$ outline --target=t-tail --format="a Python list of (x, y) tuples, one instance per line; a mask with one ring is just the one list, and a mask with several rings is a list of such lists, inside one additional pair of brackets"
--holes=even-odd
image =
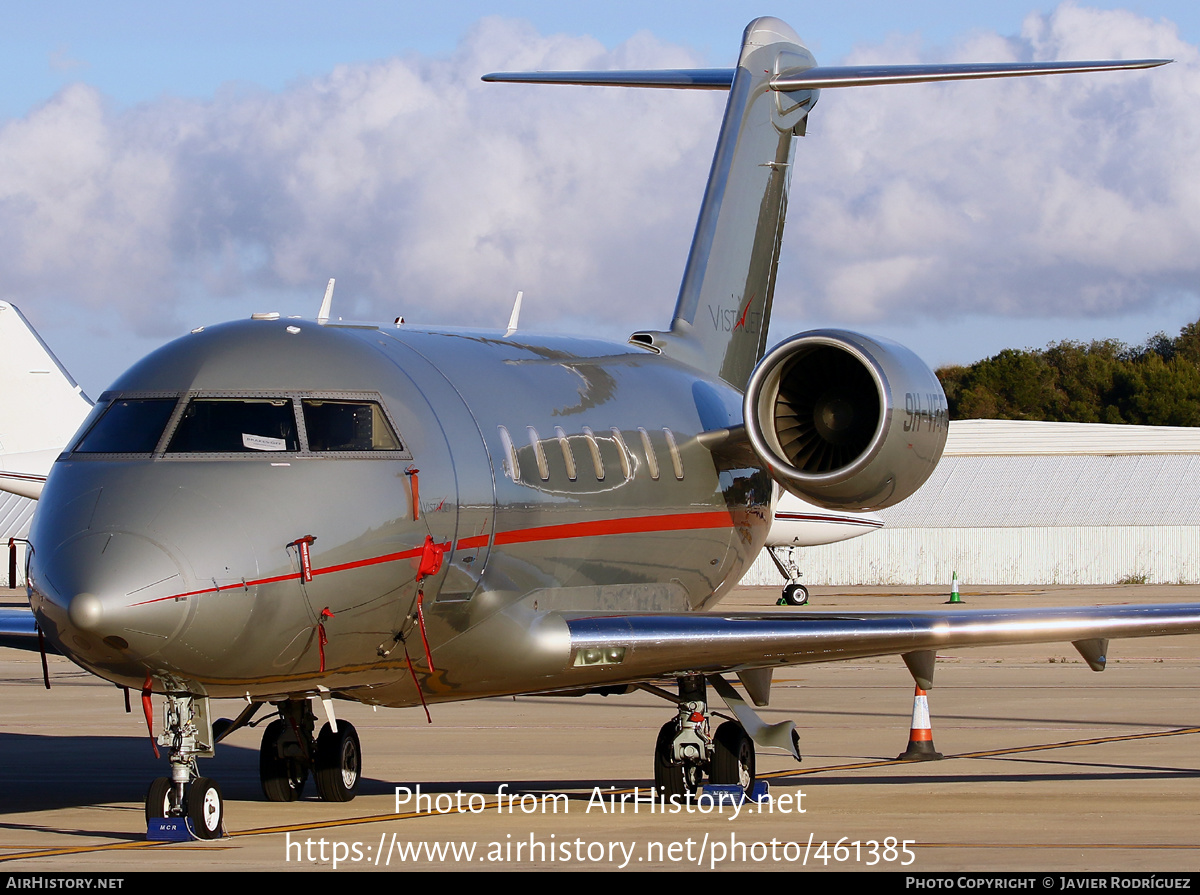
[(796, 138), (805, 134), (807, 119), (822, 88), (989, 78), (1153, 67), (1169, 61), (1160, 59), (1086, 62), (1006, 63), (820, 67), (794, 31), (778, 18), (762, 17), (748, 24), (736, 69), (645, 71), (500, 73), (485, 75), (484, 81), (729, 90), (729, 97), (670, 330), (634, 333), (632, 340), (723, 379), (742, 390), (765, 353)]

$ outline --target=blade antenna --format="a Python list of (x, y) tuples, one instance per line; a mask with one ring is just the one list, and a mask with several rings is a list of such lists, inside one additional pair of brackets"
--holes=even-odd
[(505, 336), (510, 336), (517, 330), (519, 317), (523, 298), (523, 291), (518, 291), (515, 300), (508, 324)]
[(330, 316), (332, 300), (335, 284), (335, 278), (330, 278), (323, 298), (317, 318), (318, 323), (324, 323), (328, 321)]

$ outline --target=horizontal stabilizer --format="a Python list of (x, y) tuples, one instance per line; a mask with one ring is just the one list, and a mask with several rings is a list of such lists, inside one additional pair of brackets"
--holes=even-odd
[(728, 90), (732, 84), (735, 69), (691, 69), (636, 71), (574, 71), (552, 72), (498, 72), (482, 76), (482, 81), (497, 82), (550, 84), (586, 86), (614, 86), (689, 89)]
[(770, 87), (778, 92), (804, 89), (918, 83), (1071, 73), (1142, 69), (1160, 66), (1172, 61), (1164, 58), (1135, 60), (1073, 61), (1067, 62), (933, 64), (850, 66), (823, 66), (782, 73), (771, 79)]
[[(1168, 59), (1121, 60), (1014, 63), (949, 63), (849, 66), (820, 66), (783, 72), (770, 79), (770, 89), (786, 92), (803, 89), (902, 84), (1138, 69), (1157, 67), (1173, 61)], [(673, 70), (528, 72), (498, 72), (484, 75), (482, 81), (495, 82), (596, 86), (610, 86), (724, 90), (732, 85), (735, 69), (679, 69)]]

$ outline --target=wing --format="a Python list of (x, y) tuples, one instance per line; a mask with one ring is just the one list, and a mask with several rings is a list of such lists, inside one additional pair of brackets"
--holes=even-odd
[(616, 664), (622, 677), (631, 681), (682, 672), (708, 674), (889, 655), (920, 653), (949, 648), (1071, 641), (1094, 670), (1104, 669), (1108, 639), (1200, 633), (1200, 603), (1021, 609), (954, 609), (892, 613), (881, 612), (699, 613), (692, 615), (566, 615), (574, 666), (604, 665), (610, 681)]
[(4, 647), (34, 651), (43, 650), (48, 653), (57, 654), (58, 650), (48, 641), (40, 645), (37, 626), (32, 612), (26, 609), (0, 609), (0, 647)]

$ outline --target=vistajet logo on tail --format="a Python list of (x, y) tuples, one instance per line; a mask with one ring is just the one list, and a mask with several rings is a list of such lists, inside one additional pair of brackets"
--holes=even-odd
[(760, 310), (749, 314), (754, 298), (752, 294), (746, 301), (744, 306), (728, 308), (720, 305), (716, 306), (707, 305), (715, 332), (730, 332), (749, 329), (757, 332), (762, 316)]

